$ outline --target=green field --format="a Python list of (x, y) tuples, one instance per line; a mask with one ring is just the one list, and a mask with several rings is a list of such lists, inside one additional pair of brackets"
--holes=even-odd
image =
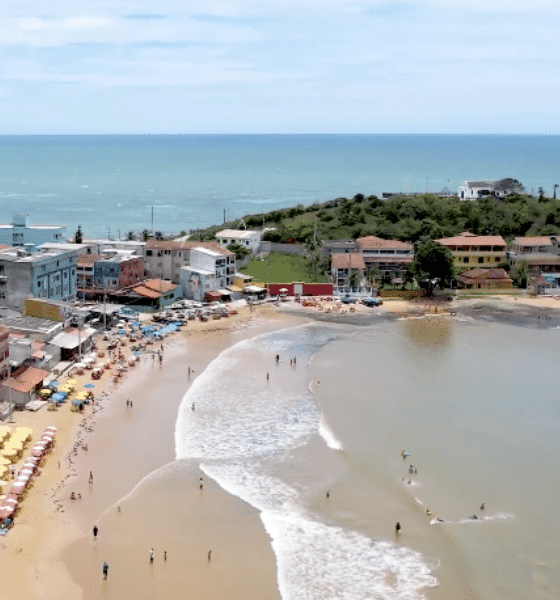
[(241, 269), (242, 272), (254, 277), (256, 281), (261, 281), (267, 283), (288, 283), (296, 281), (307, 283), (322, 283), (327, 282), (327, 278), (323, 275), (314, 273), (309, 264), (308, 260), (303, 256), (272, 252), (264, 260), (254, 259)]

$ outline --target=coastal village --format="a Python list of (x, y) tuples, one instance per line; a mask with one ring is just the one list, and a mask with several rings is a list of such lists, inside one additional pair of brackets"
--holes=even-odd
[[(27, 507), (37, 505), (38, 495), (51, 490), (55, 510), (63, 510), (58, 493), (77, 503), (84, 493), (60, 481), (60, 473), (71, 472), (77, 456), (87, 450), (87, 426), (106, 400), (140, 369), (163, 364), (178, 331), (193, 333), (223, 323), (226, 327), (261, 310), (282, 308), (303, 315), (330, 313), (343, 320), (368, 315), (397, 308), (404, 301), (426, 301), (431, 291), (414, 277), (415, 243), (369, 235), (348, 239), (316, 239), (315, 253), (319, 255), (324, 273), (320, 281), (250, 275), (250, 263), (265, 264), (272, 255), (282, 256), (287, 265), (296, 258), (308, 259), (311, 251), (305, 244), (268, 241), (265, 234), (275, 228), (220, 229), (211, 240), (197, 240), (185, 235), (169, 239), (121, 240), (69, 236), (64, 226), (31, 224), (27, 216), (14, 215), (12, 223), (0, 226), (0, 428), (0, 535), (10, 539)], [(556, 302), (560, 276), (560, 239), (555, 236), (516, 236), (508, 243), (501, 235), (477, 235), (466, 230), (457, 235), (432, 240), (451, 255), (455, 275), (451, 288), (440, 298), (474, 298), (497, 294), (518, 299), (541, 296)], [(517, 288), (510, 273), (521, 266), (526, 272), (525, 290)], [(132, 411), (133, 399), (126, 399), (126, 411)], [(188, 381), (195, 377), (195, 370), (188, 366)]]

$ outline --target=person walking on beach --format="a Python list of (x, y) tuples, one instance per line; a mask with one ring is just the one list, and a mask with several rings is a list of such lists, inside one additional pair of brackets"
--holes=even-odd
[(399, 534), (401, 530), (401, 527), (400, 522), (397, 522), (395, 528), (396, 535), (397, 534)]
[(211, 560), (211, 555), (212, 551), (210, 549), (208, 552), (208, 562), (212, 561)]
[(269, 381), (269, 372), (267, 372), (267, 381)]
[(199, 485), (199, 489), (202, 490), (203, 490), (203, 479), (204, 478), (200, 477)]
[(104, 562), (102, 567), (104, 579), (106, 580), (108, 576), (108, 572), (109, 566), (107, 562)]
[(195, 403), (193, 402), (191, 406), (191, 410), (194, 411), (195, 409)]
[(94, 541), (97, 537), (98, 531), (98, 527), (95, 525), (94, 524), (93, 531), (93, 535)]
[(154, 552), (153, 548), (151, 549), (150, 550), (149, 555), (150, 559), (150, 563), (153, 563), (154, 559)]
[(93, 476), (92, 471), (90, 471), (89, 476), (89, 483), (92, 484), (93, 482)]
[(164, 551), (164, 561), (168, 560), (167, 559), (167, 551)]
[(280, 358), (278, 354), (277, 353), (276, 358), (276, 362), (278, 365)]

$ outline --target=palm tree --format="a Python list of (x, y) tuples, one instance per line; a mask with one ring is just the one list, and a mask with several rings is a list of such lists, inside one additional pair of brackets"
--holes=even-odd
[(556, 199), (556, 191), (559, 186), (558, 184), (554, 184), (553, 187), (553, 198)]

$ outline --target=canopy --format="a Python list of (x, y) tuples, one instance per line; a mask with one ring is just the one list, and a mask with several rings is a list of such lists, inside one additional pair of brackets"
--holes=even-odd
[(84, 388), (95, 388), (95, 385), (91, 383), (86, 383), (84, 386)]
[(29, 436), (33, 433), (33, 429), (32, 429), (28, 427), (22, 427), (16, 427), (15, 432), (17, 434), (22, 434), (20, 435), (26, 434), (24, 435)]
[(287, 293), (288, 291), (288, 289), (286, 288), (280, 288), (279, 291), (281, 293)]
[(40, 395), (45, 396), (49, 396), (51, 393), (52, 395), (52, 390), (48, 388), (44, 388), (39, 391), (39, 392)]
[(62, 402), (66, 399), (68, 395), (67, 392), (56, 392), (51, 398), (52, 400), (56, 402)]
[(66, 385), (75, 385), (79, 382), (75, 379), (69, 379), (66, 381)]

